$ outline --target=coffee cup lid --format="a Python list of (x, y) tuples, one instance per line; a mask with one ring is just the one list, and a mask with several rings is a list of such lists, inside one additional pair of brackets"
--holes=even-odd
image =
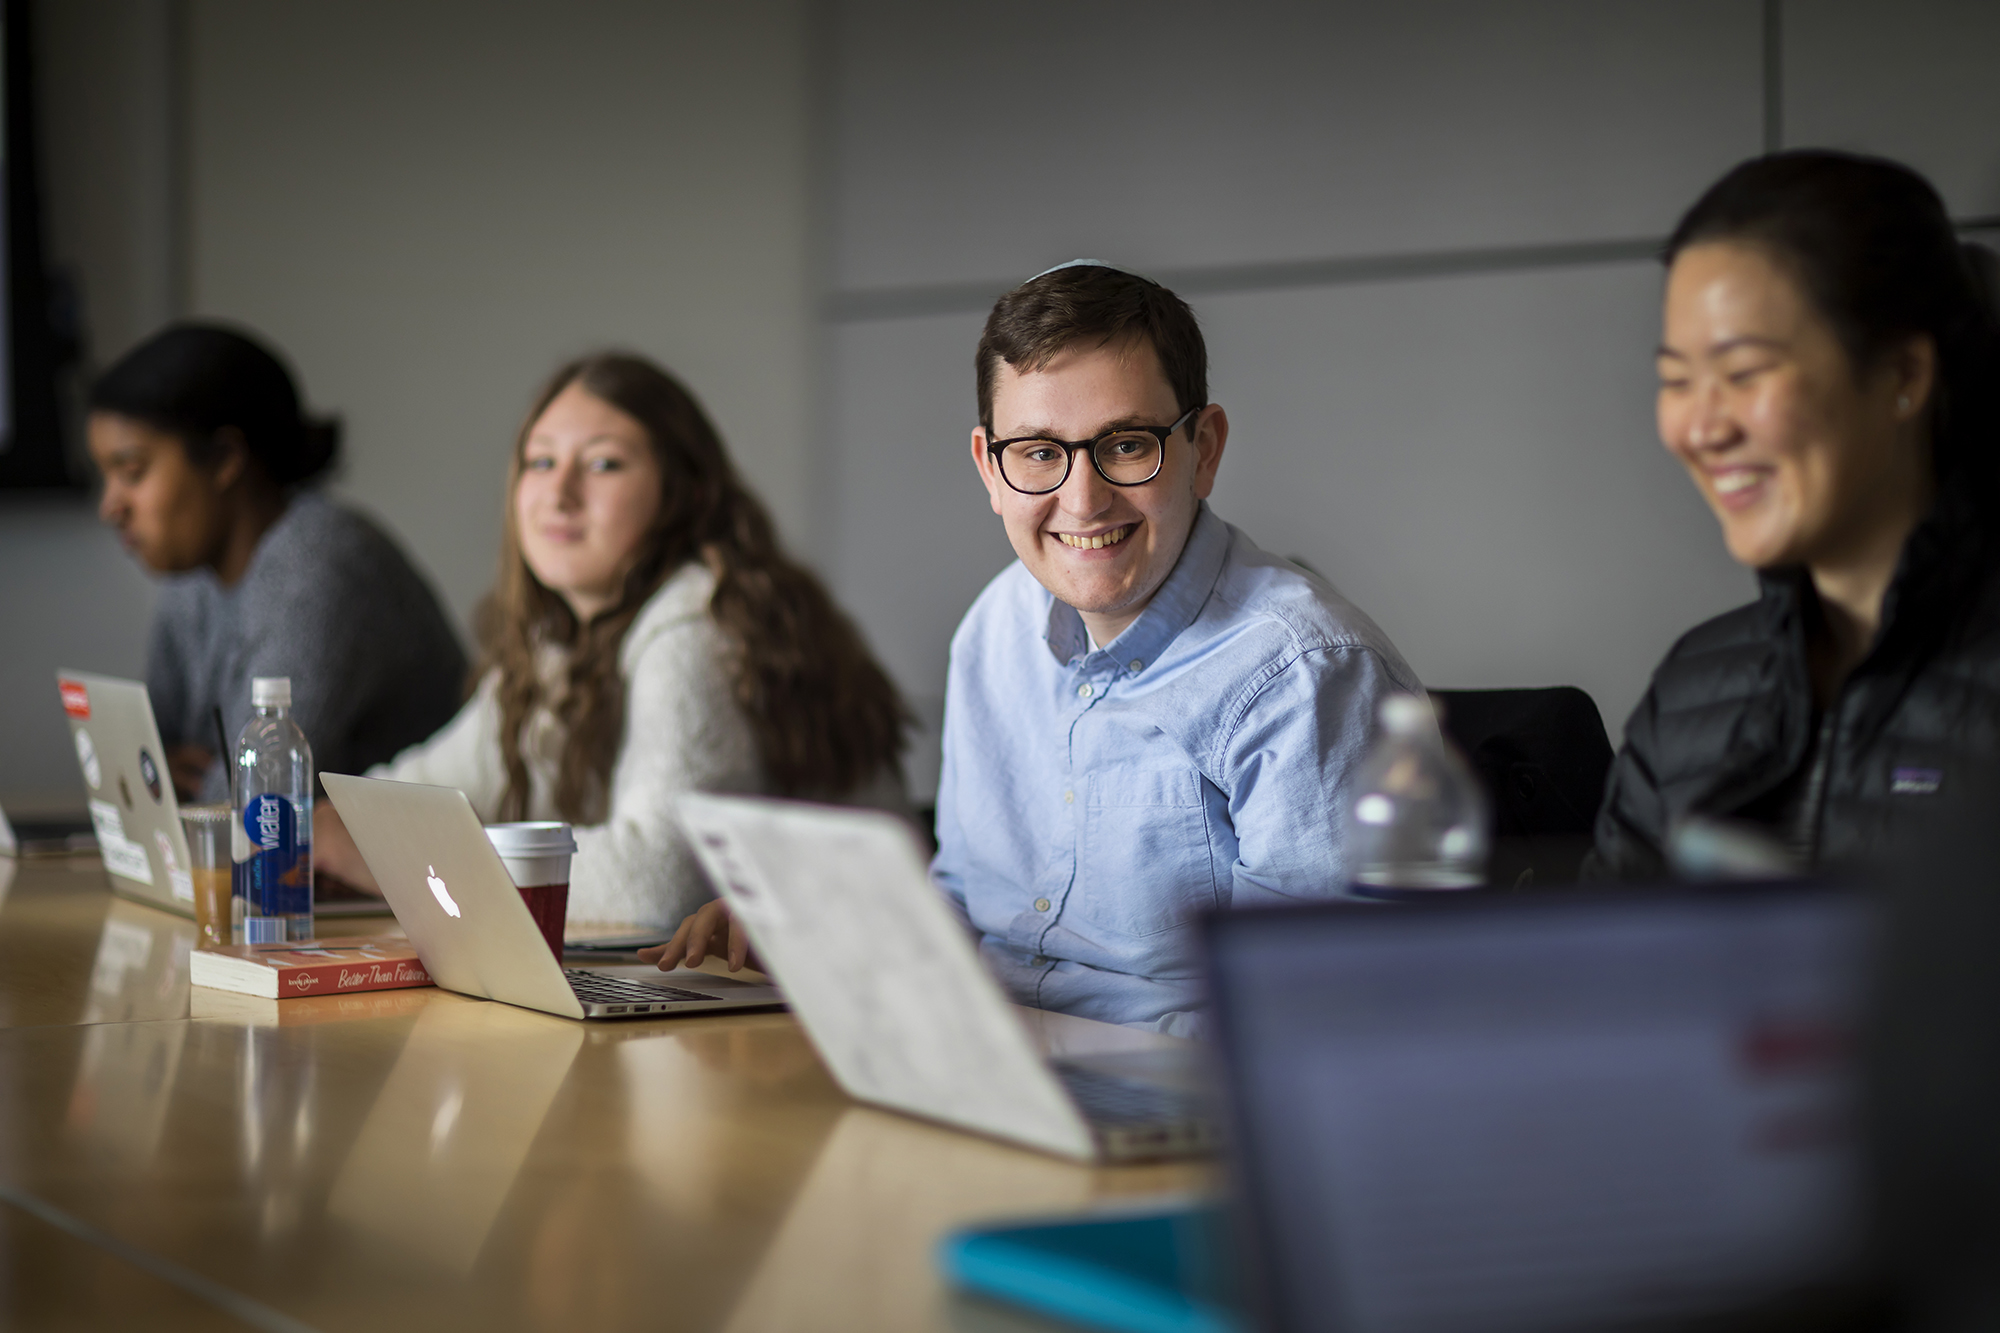
[(496, 851), (503, 857), (534, 857), (574, 853), (576, 848), (571, 825), (560, 821), (524, 821), (487, 825), (484, 830)]

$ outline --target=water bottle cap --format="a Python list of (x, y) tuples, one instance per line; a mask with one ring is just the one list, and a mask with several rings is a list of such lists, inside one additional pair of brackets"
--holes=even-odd
[(292, 701), (290, 677), (255, 677), (252, 682), (252, 707), (289, 707)]
[(1382, 725), (1389, 734), (1397, 736), (1412, 736), (1424, 734), (1435, 726), (1435, 714), (1427, 699), (1414, 694), (1396, 694), (1383, 699), (1379, 714)]

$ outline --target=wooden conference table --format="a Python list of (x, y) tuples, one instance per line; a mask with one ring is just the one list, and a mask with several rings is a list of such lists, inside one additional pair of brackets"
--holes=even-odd
[[(932, 1252), (945, 1229), (976, 1220), (1085, 1210), (1098, 1203), (1209, 1188), (1213, 1168), (1189, 1164), (1093, 1169), (861, 1106), (839, 1092), (788, 1013), (584, 1024), (429, 989), (265, 1002), (189, 988), (192, 922), (110, 896), (95, 857), (0, 862), (0, 1327), (327, 1330), (447, 1329), (998, 1330), (1046, 1327), (945, 1291)], [(1045, 1036), (1069, 1050), (1165, 1041), (1079, 1020), (1053, 1020)], [(328, 933), (377, 933), (393, 923), (367, 919), (326, 923)]]

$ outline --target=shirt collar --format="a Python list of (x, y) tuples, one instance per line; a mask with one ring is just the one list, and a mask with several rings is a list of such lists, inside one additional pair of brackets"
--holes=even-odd
[[(1115, 648), (1119, 659), (1151, 663), (1195, 618), (1213, 590), (1232, 542), (1229, 527), (1211, 513), (1205, 501), (1199, 501), (1195, 520), (1175, 566), (1136, 620), (1102, 653)], [(1045, 641), (1057, 662), (1065, 664), (1088, 653), (1088, 637), (1077, 610), (1050, 595), (1050, 607)]]

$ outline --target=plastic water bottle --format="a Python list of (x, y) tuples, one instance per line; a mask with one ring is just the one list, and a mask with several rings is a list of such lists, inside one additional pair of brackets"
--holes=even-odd
[(258, 677), (252, 681), (253, 716), (236, 743), (235, 814), (232, 836), (233, 941), (252, 944), (309, 939), (313, 934), (311, 833), (314, 772), (310, 745), (290, 716), (291, 688), (289, 677)]
[(1345, 848), (1354, 870), (1352, 892), (1363, 897), (1406, 899), (1482, 885), (1490, 842), (1488, 801), (1476, 777), (1442, 734), (1431, 701), (1415, 695), (1392, 695), (1383, 701), (1379, 715), (1384, 733), (1359, 774), (1353, 803), (1346, 813)]

